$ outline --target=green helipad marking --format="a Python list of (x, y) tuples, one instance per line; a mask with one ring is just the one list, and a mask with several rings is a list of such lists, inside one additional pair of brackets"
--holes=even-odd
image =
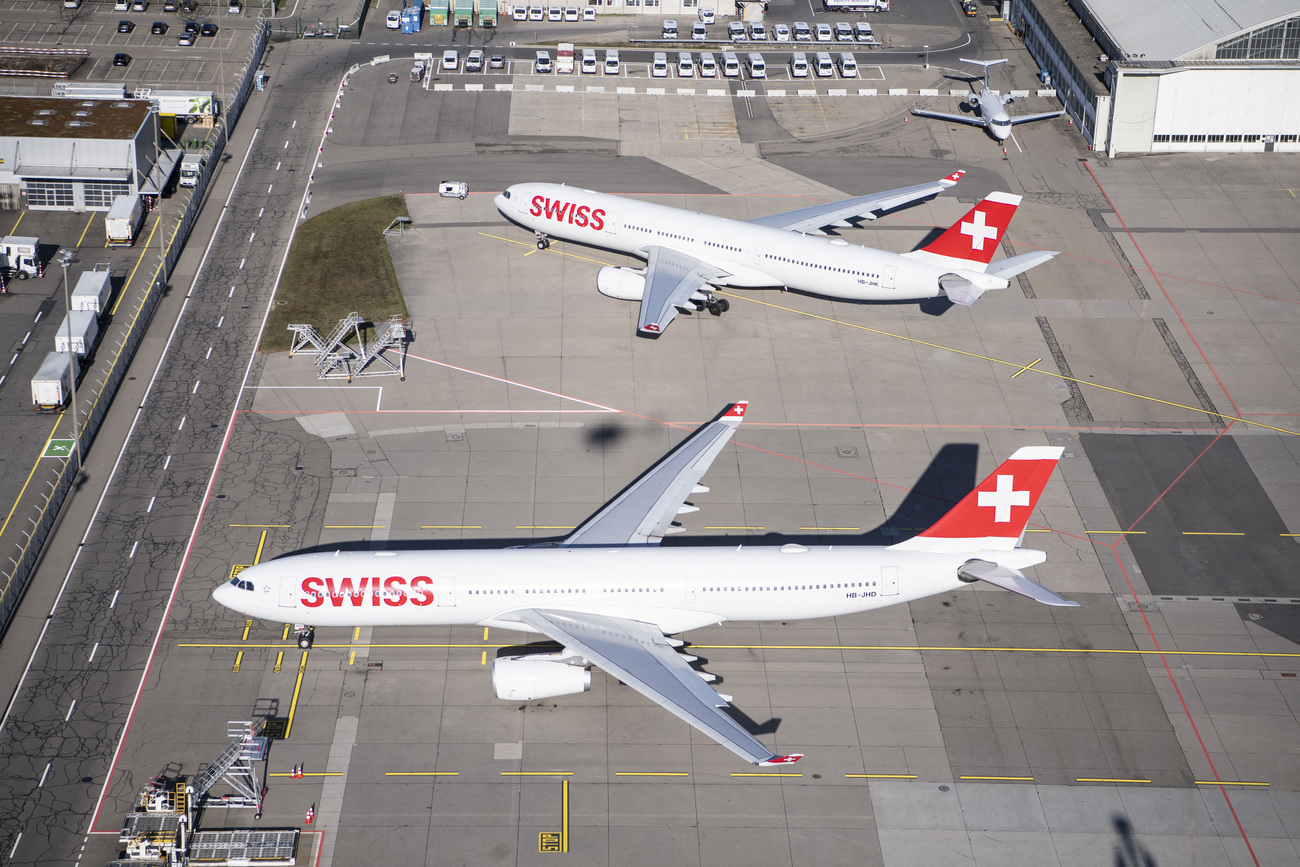
[(73, 450), (75, 441), (72, 439), (52, 439), (47, 444), (42, 456), (44, 458), (66, 458), (70, 456)]

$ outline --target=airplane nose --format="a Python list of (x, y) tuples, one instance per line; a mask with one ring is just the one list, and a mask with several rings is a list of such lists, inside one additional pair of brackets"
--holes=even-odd
[(505, 213), (510, 200), (506, 197), (505, 193), (499, 193), (494, 198), (494, 203), (499, 212)]

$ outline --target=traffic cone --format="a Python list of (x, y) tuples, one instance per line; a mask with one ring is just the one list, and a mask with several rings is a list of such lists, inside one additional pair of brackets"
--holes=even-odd
[(305, 820), (305, 824), (309, 825), (313, 824), (314, 820), (315, 812), (315, 805), (313, 804), (309, 809), (306, 815)]

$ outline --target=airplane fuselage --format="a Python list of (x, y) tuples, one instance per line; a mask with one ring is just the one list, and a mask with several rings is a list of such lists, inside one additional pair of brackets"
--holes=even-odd
[(216, 589), (216, 601), (253, 618), (323, 626), (478, 625), (532, 631), (511, 619), (511, 611), (550, 608), (601, 614), (650, 623), (671, 634), (730, 620), (792, 620), (841, 616), (905, 602), (963, 587), (956, 572), (968, 560), (981, 559), (1020, 569), (1043, 562), (1045, 554), (1031, 549), (969, 551), (946, 554), (865, 546), (730, 546), (720, 547), (527, 548), (494, 550), (313, 554), (288, 557), (244, 569), (235, 580)]
[(515, 185), (495, 198), (498, 210), (514, 223), (546, 235), (646, 258), (648, 247), (662, 246), (681, 251), (728, 274), (714, 285), (742, 288), (781, 287), (828, 297), (856, 300), (897, 301), (936, 297), (942, 294), (939, 281), (945, 274), (966, 274), (958, 263), (936, 263), (848, 243), (842, 239), (814, 236), (563, 185), (528, 183)]
[(1012, 134), (1012, 122), (1009, 114), (1006, 110), (1002, 98), (985, 85), (977, 95), (980, 114), (989, 133), (999, 141), (1004, 141)]

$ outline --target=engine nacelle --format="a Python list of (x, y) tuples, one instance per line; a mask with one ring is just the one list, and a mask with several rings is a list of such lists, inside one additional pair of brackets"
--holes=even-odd
[(980, 98), (978, 94), (972, 93), (968, 98), (968, 102), (971, 108), (978, 108), (980, 105)]
[(631, 268), (607, 266), (602, 268), (597, 274), (597, 287), (599, 292), (604, 295), (622, 300), (639, 301), (643, 298), (645, 282), (645, 270), (636, 270)]
[(586, 692), (591, 688), (591, 672), (582, 666), (567, 664), (561, 660), (572, 657), (559, 653), (497, 658), (493, 664), (492, 678), (494, 691), (497, 698), (511, 701), (525, 701)]

